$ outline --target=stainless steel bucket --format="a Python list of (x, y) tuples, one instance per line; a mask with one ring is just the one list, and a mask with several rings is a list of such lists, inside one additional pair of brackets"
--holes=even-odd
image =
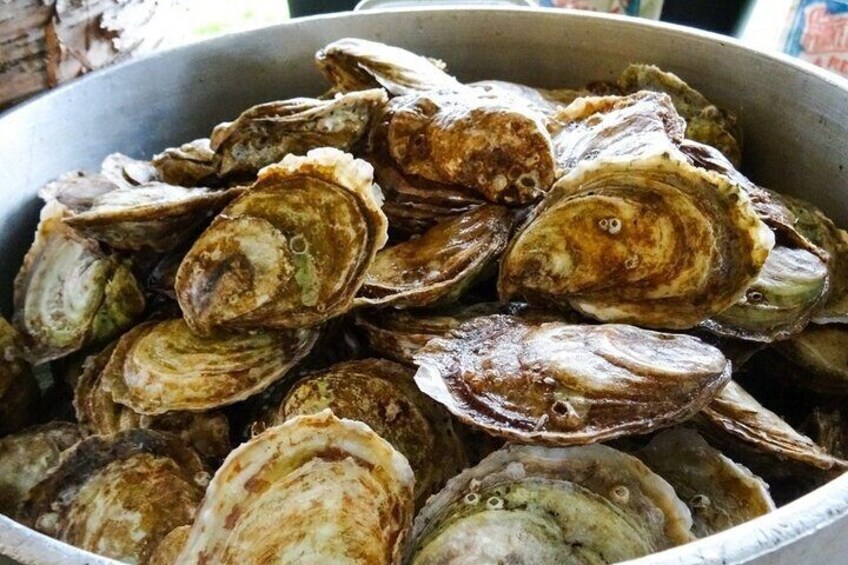
[[(740, 113), (745, 133), (745, 171), (760, 184), (808, 198), (824, 208), (837, 222), (848, 226), (848, 82), (787, 58), (752, 51), (727, 38), (655, 23), (585, 13), (504, 8), (445, 8), (395, 12), (365, 12), (305, 19), (270, 28), (210, 40), (103, 71), (45, 95), (0, 117), (0, 307), (7, 316), (10, 312), (12, 280), (31, 241), (39, 207), (35, 194), (41, 184), (70, 169), (96, 167), (106, 154), (117, 151), (140, 157), (193, 138), (208, 135), (213, 125), (260, 101), (320, 93), (326, 88), (312, 61), (315, 50), (330, 41), (349, 35), (393, 43), (447, 61), (450, 70), (465, 81), (496, 78), (552, 87), (614, 77), (631, 61), (651, 62), (678, 73), (715, 101)], [(783, 564), (848, 562), (848, 478), (847, 474), (815, 492), (764, 517), (709, 538), (631, 563), (754, 563)], [(111, 563), (33, 532), (0, 516), (0, 552), (26, 563)]]

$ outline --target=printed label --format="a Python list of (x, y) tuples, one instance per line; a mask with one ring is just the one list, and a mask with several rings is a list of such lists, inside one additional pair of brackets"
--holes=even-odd
[(848, 77), (848, 0), (799, 0), (795, 8), (784, 49), (788, 53), (819, 66)]

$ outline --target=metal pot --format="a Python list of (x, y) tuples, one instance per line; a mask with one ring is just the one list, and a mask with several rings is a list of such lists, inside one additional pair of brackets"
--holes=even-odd
[[(350, 35), (394, 43), (446, 61), (451, 71), (465, 81), (496, 78), (554, 87), (614, 77), (629, 61), (648, 61), (680, 74), (715, 101), (740, 113), (746, 135), (746, 173), (763, 185), (802, 196), (816, 202), (842, 225), (848, 223), (848, 82), (785, 57), (753, 51), (728, 38), (657, 23), (568, 11), (468, 7), (460, 9), (419, 9), (401, 12), (366, 12), (298, 20), (283, 25), (209, 40), (103, 71), (41, 97), (0, 117), (0, 203), (0, 307), (7, 316), (10, 312), (12, 280), (31, 241), (39, 206), (35, 193), (43, 183), (70, 169), (96, 167), (104, 156), (116, 150), (138, 157), (209, 133), (214, 124), (237, 115), (244, 108), (262, 101), (323, 92), (325, 85), (312, 62), (314, 51), (331, 40)], [(848, 474), (767, 516), (720, 534), (631, 563), (756, 563), (783, 564), (844, 562), (848, 546)], [(0, 516), (0, 552), (26, 563), (114, 563), (52, 540)]]

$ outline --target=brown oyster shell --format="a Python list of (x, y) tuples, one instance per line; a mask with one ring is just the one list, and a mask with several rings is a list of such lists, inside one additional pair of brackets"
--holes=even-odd
[(484, 205), (453, 219), (437, 224), (419, 237), (384, 249), (378, 252), (368, 271), (357, 302), (366, 305), (391, 305), (395, 307), (420, 307), (454, 302), (472, 285), (491, 271), (506, 246), (513, 218), (509, 210), (498, 206)]
[(170, 412), (156, 416), (142, 415), (121, 404), (115, 402), (110, 391), (104, 389), (102, 374), (117, 344), (112, 344), (98, 354), (88, 357), (83, 365), (83, 371), (79, 378), (75, 387), (73, 401), (78, 422), (85, 435), (107, 435), (134, 428), (146, 428), (173, 433), (182, 439), (207, 461), (220, 461), (230, 452), (229, 422), (227, 416), (220, 411), (198, 412)]
[(624, 70), (618, 81), (618, 85), (623, 92), (652, 91), (669, 94), (677, 111), (686, 121), (686, 137), (694, 141), (706, 144), (716, 148), (737, 168), (741, 163), (742, 155), (742, 132), (736, 116), (727, 110), (719, 108), (673, 73), (666, 72), (653, 65), (633, 64)]
[(423, 57), (401, 48), (357, 38), (343, 38), (329, 44), (317, 52), (315, 59), (318, 68), (336, 90), (342, 92), (358, 91), (379, 86), (384, 88), (394, 96), (440, 88), (459, 89), (463, 86), (454, 78), (444, 71), (444, 63)]
[(686, 420), (707, 404), (730, 378), (731, 366), (718, 350), (690, 336), (659, 333), (623, 325), (572, 325), (560, 322), (541, 323), (509, 316), (495, 315), (468, 321), (445, 338), (434, 338), (414, 356), (419, 368), (415, 378), (419, 388), (468, 424), (517, 442), (556, 445), (588, 444), (630, 434), (644, 433)]
[(148, 249), (167, 251), (182, 243), (202, 227), (206, 221), (242, 192), (241, 188), (218, 190), (203, 188), (189, 188), (157, 182), (125, 189), (117, 189), (94, 198), (90, 207), (79, 209), (63, 220), (81, 234), (103, 242), (115, 249), (134, 251)]
[(690, 541), (691, 516), (670, 486), (636, 458), (606, 446), (598, 445), (563, 448), (510, 445), (490, 455), (479, 464), (451, 480), (441, 492), (431, 498), (416, 519), (406, 558), (409, 564), (424, 565), (462, 561), (472, 563), (608, 563), (631, 559)]
[(485, 80), (468, 84), (469, 87), (481, 90), (489, 95), (517, 99), (532, 105), (533, 109), (553, 118), (560, 109), (568, 105), (577, 99), (592, 94), (586, 89), (553, 89), (537, 88), (507, 81), (495, 80)]
[(802, 470), (843, 472), (848, 469), (848, 463), (828, 454), (810, 439), (797, 431), (776, 414), (763, 406), (734, 381), (730, 381), (714, 400), (696, 416), (695, 420), (701, 433), (725, 452), (766, 478), (777, 477)]
[(176, 437), (148, 430), (135, 429), (108, 436), (92, 436), (80, 442), (64, 456), (51, 474), (32, 489), (22, 511), (24, 521), (42, 532), (60, 540), (107, 557), (130, 562), (145, 562), (162, 539), (175, 527), (190, 523), (201, 500), (208, 476), (198, 456)]
[(300, 415), (317, 413), (329, 407), (337, 417), (362, 421), (406, 457), (415, 475), (417, 508), (422, 506), (425, 500), (465, 467), (467, 462), (463, 447), (452, 425), (450, 414), (417, 389), (413, 380), (414, 370), (387, 360), (366, 359), (339, 363), (325, 371), (307, 376), (294, 384), (276, 411), (269, 425), (275, 425)]
[(693, 519), (692, 533), (700, 538), (714, 534), (765, 514), (775, 509), (766, 483), (746, 468), (734, 462), (712, 447), (695, 430), (677, 427), (660, 433), (646, 446), (634, 454), (659, 475), (671, 484), (679, 498), (687, 504)]
[(161, 180), (167, 184), (189, 187), (205, 186), (218, 182), (217, 174), (218, 164), (215, 153), (208, 138), (200, 138), (176, 147), (169, 148), (153, 157), (151, 163), (156, 169)]
[(31, 422), (36, 412), (35, 408), (40, 397), (40, 390), (31, 368), (25, 357), (21, 335), (0, 315), (0, 437), (19, 430)]
[(59, 358), (78, 350), (87, 344), (106, 341), (128, 327), (143, 312), (145, 305), (144, 297), (128, 266), (102, 250), (97, 243), (81, 236), (62, 221), (63, 210), (60, 206), (48, 203), (43, 210), (34, 241), (15, 280), (14, 291), (14, 324), (24, 337), (30, 360), (36, 364)]
[(383, 119), (386, 125), (386, 144), (391, 158), (405, 174), (415, 175), (434, 181), (473, 188), (491, 202), (513, 205), (529, 204), (538, 200), (549, 190), (556, 173), (552, 142), (543, 115), (514, 100), (480, 95), (474, 92), (432, 91), (399, 97), (390, 101)]
[(452, 331), (471, 319), (494, 314), (506, 314), (522, 317), (532, 318), (538, 321), (562, 321), (570, 319), (567, 314), (559, 314), (532, 308), (520, 303), (504, 304), (486, 302), (469, 305), (459, 304), (432, 310), (361, 310), (356, 313), (355, 323), (364, 334), (371, 349), (388, 358), (407, 364), (414, 364), (414, 355), (432, 339), (436, 337), (447, 337)]
[(66, 422), (51, 422), (51, 423), (29, 428), (21, 432), (0, 439), (0, 513), (15, 519), (19, 519), (19, 512), (30, 490), (48, 475), (51, 470), (59, 463), (60, 455), (83, 438), (77, 425)]
[(366, 134), (377, 113), (388, 100), (382, 88), (364, 91), (340, 95), (328, 100), (302, 98), (261, 104), (244, 111), (234, 122), (218, 125), (211, 135), (211, 148), (219, 160), (219, 175), (254, 174), (263, 167), (278, 162), (288, 154), (302, 155), (315, 148), (330, 147), (348, 151)]
[(175, 528), (160, 541), (155, 550), (150, 557), (147, 565), (176, 565), (179, 556), (184, 547), (191, 529), (191, 525), (183, 525)]
[(774, 344), (774, 350), (784, 358), (792, 362), (796, 370), (786, 371), (799, 386), (832, 396), (848, 395), (848, 328), (840, 324), (810, 325), (802, 332), (787, 340)]
[(821, 303), (826, 299), (829, 289), (829, 276), (826, 262), (810, 251), (777, 245), (771, 251), (758, 277), (746, 291), (744, 297), (734, 305), (703, 323), (704, 327), (721, 336), (767, 343), (785, 340), (802, 332)]
[(362, 423), (337, 418), (327, 410), (315, 415), (300, 416), (265, 431), (233, 451), (213, 478), (177, 563), (252, 563), (268, 559), (284, 562), (300, 561), (318, 563), (344, 562), (398, 564), (413, 512), (413, 473), (404, 457)]
[(654, 328), (687, 329), (736, 303), (758, 275), (774, 243), (773, 233), (759, 220), (741, 188), (718, 175), (694, 167), (668, 153), (652, 157), (588, 162), (561, 179), (510, 243), (502, 261), (498, 286), (501, 299), (523, 298), (534, 304), (568, 305), (586, 315), (604, 321), (630, 323)]
[(387, 240), (387, 222), (379, 207), (379, 197), (372, 186), (372, 167), (365, 162), (332, 148), (311, 150), (306, 157), (288, 156), (278, 164), (264, 168), (256, 184), (221, 212), (184, 258), (176, 277), (177, 297), (186, 320), (195, 332), (208, 333), (214, 328), (297, 328), (317, 325), (349, 310), (374, 256)]
[(560, 128), (553, 138), (557, 163), (564, 173), (568, 173), (584, 161), (612, 159), (622, 157), (637, 158), (651, 156), (673, 148), (682, 141), (686, 124), (676, 111), (670, 98), (664, 94), (645, 91), (627, 96), (581, 97), (558, 111), (554, 117)]
[(316, 330), (306, 329), (273, 331), (233, 334), (229, 333), (201, 336), (193, 333), (182, 319), (143, 323), (122, 336), (102, 373), (102, 387), (112, 395), (113, 400), (141, 414), (158, 415), (176, 411), (203, 411), (237, 402), (260, 392), (285, 376), (287, 372), (308, 354), (318, 337)]

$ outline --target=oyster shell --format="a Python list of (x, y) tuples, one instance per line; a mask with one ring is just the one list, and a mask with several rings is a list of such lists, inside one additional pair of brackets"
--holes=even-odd
[(135, 429), (108, 436), (92, 436), (80, 442), (64, 456), (48, 477), (33, 487), (22, 511), (25, 521), (46, 534), (73, 545), (111, 558), (134, 563), (144, 563), (162, 539), (175, 527), (190, 523), (201, 500), (208, 476), (198, 456), (175, 437), (148, 430)]
[(514, 100), (480, 95), (474, 92), (432, 91), (399, 97), (389, 101), (383, 119), (386, 130), (386, 144), (391, 158), (405, 174), (416, 175), (433, 181), (472, 188), (491, 202), (514, 205), (528, 204), (538, 200), (547, 192), (554, 180), (556, 169), (552, 141), (542, 114)]
[(301, 155), (310, 150), (321, 147), (333, 147), (346, 151), (365, 136), (377, 113), (387, 101), (386, 93), (381, 88), (335, 96), (329, 100), (300, 98), (257, 105), (243, 112), (234, 122), (219, 124), (211, 134), (211, 147), (219, 161), (219, 175), (253, 175), (263, 167), (278, 162), (290, 153)]
[(484, 205), (453, 219), (437, 224), (420, 237), (386, 248), (378, 252), (366, 275), (358, 303), (369, 305), (392, 305), (396, 307), (419, 307), (452, 302), (458, 299), (464, 291), (480, 279), (494, 271), (493, 267), (506, 246), (514, 217), (508, 209), (491, 205)]
[(774, 344), (774, 349), (782, 356), (801, 369), (791, 372), (793, 379), (799, 386), (828, 395), (843, 395), (848, 393), (848, 328), (841, 325), (825, 325), (821, 326), (811, 325), (799, 334), (787, 340)]
[(720, 109), (702, 95), (673, 73), (666, 72), (653, 65), (631, 64), (620, 76), (618, 85), (624, 92), (653, 91), (666, 93), (670, 96), (677, 111), (686, 121), (686, 138), (717, 148), (736, 168), (741, 164), (742, 154), (742, 132), (735, 115), (726, 110)]
[(362, 423), (337, 418), (326, 410), (316, 415), (300, 416), (265, 431), (233, 451), (213, 478), (178, 562), (236, 564), (266, 561), (322, 563), (398, 563), (413, 513), (413, 473), (404, 457)]
[(103, 242), (115, 249), (135, 251), (147, 248), (157, 251), (167, 251), (184, 242), (216, 213), (237, 196), (243, 192), (242, 188), (219, 190), (204, 188), (189, 188), (157, 182), (125, 189), (118, 189), (95, 197), (88, 207), (74, 209), (72, 215), (64, 218), (65, 222), (83, 235)]
[(564, 448), (511, 445), (496, 452), (450, 481), (442, 491), (430, 499), (416, 519), (405, 562), (416, 565), (458, 563), (613, 563), (638, 557), (690, 541), (691, 516), (669, 485), (634, 457), (608, 447), (599, 445)]
[(758, 219), (742, 189), (720, 176), (692, 166), (668, 154), (640, 159), (625, 158), (585, 164), (560, 180), (509, 245), (502, 260), (498, 285), (502, 300), (522, 297), (535, 304), (569, 305), (584, 314), (603, 321), (626, 322), (650, 327), (680, 329), (690, 328), (735, 304), (757, 277), (774, 243), (774, 234)]
[(188, 187), (207, 186), (218, 182), (217, 172), (218, 164), (216, 155), (208, 138), (200, 138), (184, 144), (178, 147), (169, 148), (153, 157), (151, 162), (158, 172), (158, 176), (163, 182), (173, 185)]
[(379, 207), (379, 197), (372, 185), (372, 167), (334, 148), (311, 150), (306, 157), (288, 156), (278, 164), (264, 168), (256, 183), (243, 195), (224, 209), (197, 241), (181, 263), (176, 280), (177, 297), (186, 320), (195, 332), (208, 333), (215, 327), (244, 328), (297, 328), (317, 325), (348, 310), (377, 251), (384, 246), (387, 239), (387, 222)]
[(294, 384), (276, 411), (270, 423), (276, 425), (299, 415), (316, 413), (328, 408), (339, 417), (363, 422), (405, 456), (414, 472), (416, 506), (421, 507), (425, 500), (465, 467), (467, 462), (463, 447), (453, 428), (450, 415), (417, 389), (413, 380), (414, 369), (386, 360), (367, 359), (340, 363), (323, 372), (312, 374)]
[(468, 321), (445, 338), (433, 339), (413, 357), (419, 368), (414, 380), (419, 388), (468, 424), (517, 442), (556, 445), (588, 444), (630, 434), (644, 433), (686, 420), (709, 402), (730, 377), (730, 365), (718, 350), (690, 336), (659, 333), (624, 325), (572, 325), (560, 322), (541, 323), (510, 316), (494, 315)]
[(355, 318), (355, 324), (363, 331), (370, 347), (381, 355), (406, 364), (414, 364), (414, 355), (432, 339), (436, 337), (447, 337), (450, 332), (469, 320), (483, 316), (501, 314), (532, 318), (538, 321), (565, 321), (566, 316), (529, 308), (522, 304), (477, 303), (472, 305), (455, 305), (427, 311), (385, 309), (358, 311)]
[(775, 460), (786, 463), (789, 467), (838, 472), (848, 470), (848, 463), (829, 455), (809, 438), (798, 432), (776, 414), (765, 408), (735, 381), (731, 381), (695, 418), (701, 433), (736, 459), (742, 462), (764, 477), (781, 476), (789, 470), (787, 465), (775, 465)]
[(15, 312), (13, 322), (24, 338), (30, 360), (36, 365), (77, 351), (86, 344), (106, 341), (128, 327), (143, 312), (145, 305), (144, 297), (128, 266), (102, 251), (98, 244), (81, 236), (61, 220), (63, 212), (60, 206), (48, 203), (43, 210), (34, 241), (15, 280), (14, 291)]
[(553, 89), (537, 88), (511, 82), (498, 80), (485, 80), (468, 84), (469, 87), (481, 90), (485, 93), (493, 96), (514, 98), (531, 104), (533, 109), (553, 118), (559, 109), (571, 103), (577, 99), (592, 94), (586, 89)]
[(635, 158), (646, 157), (676, 150), (677, 145), (683, 140), (686, 123), (677, 113), (670, 98), (664, 94), (645, 91), (626, 96), (581, 97), (557, 112), (554, 118), (561, 126), (553, 138), (557, 163), (564, 173), (568, 173), (584, 161), (596, 161), (622, 157)]
[(271, 331), (235, 334), (221, 333), (210, 336), (200, 336), (190, 331), (183, 319), (143, 323), (122, 336), (102, 373), (102, 387), (111, 393), (113, 400), (141, 414), (156, 415), (174, 411), (202, 411), (234, 403), (260, 392), (281, 378), (310, 351), (316, 340), (318, 331), (309, 329)]
[(444, 63), (418, 55), (401, 48), (357, 38), (343, 38), (329, 44), (317, 52), (315, 59), (318, 68), (336, 90), (342, 92), (357, 91), (379, 86), (384, 88), (393, 95), (399, 95), (436, 89), (459, 89), (464, 88), (457, 80), (444, 71)]
[(385, 200), (382, 209), (388, 220), (392, 230), (405, 234), (414, 234), (421, 233), (441, 222), (470, 211), (484, 204), (485, 200), (480, 194), (466, 187), (441, 183), (416, 176), (404, 174), (391, 160), (385, 152), (369, 153), (365, 158), (374, 166), (374, 180), (381, 187)]
[(821, 302), (826, 298), (828, 287), (828, 271), (826, 263), (817, 255), (802, 249), (795, 249), (778, 245), (772, 249), (756, 281), (747, 289), (743, 298), (728, 309), (714, 316), (703, 325), (710, 330), (720, 335), (767, 343), (788, 338), (802, 331)]
[(161, 540), (150, 557), (147, 565), (174, 565), (179, 564), (177, 560), (188, 538), (188, 535), (191, 529), (191, 525), (183, 525), (174, 529)]
[(107, 435), (134, 428), (145, 428), (170, 432), (180, 437), (207, 461), (220, 461), (230, 452), (229, 423), (226, 415), (218, 411), (193, 413), (189, 412), (171, 412), (155, 416), (149, 416), (136, 413), (126, 406), (114, 402), (110, 391), (104, 389), (102, 374), (117, 344), (112, 344), (98, 354), (88, 357), (83, 365), (83, 370), (75, 387), (73, 401), (78, 422), (85, 435)]
[(17, 331), (0, 315), (0, 437), (19, 430), (31, 422), (35, 413), (35, 407), (40, 397), (40, 391), (37, 382), (29, 365), (25, 359), (21, 338)]
[(634, 454), (659, 475), (671, 484), (677, 495), (687, 504), (693, 519), (692, 532), (699, 538), (711, 535), (765, 514), (775, 509), (767, 484), (744, 467), (734, 462), (712, 447), (695, 431), (687, 428), (675, 428), (660, 433), (645, 447)]
[(839, 228), (816, 206), (800, 199), (781, 194), (775, 196), (787, 205), (796, 219), (795, 228), (817, 246), (825, 250), (829, 255), (828, 268), (830, 272), (831, 291), (826, 301), (813, 316), (813, 322), (822, 324), (829, 323), (848, 323), (848, 232)]
[(77, 425), (66, 422), (52, 422), (48, 424), (29, 428), (19, 433), (0, 438), (0, 513), (15, 519), (19, 519), (18, 515), (23, 503), (31, 489), (48, 475), (51, 469), (58, 464), (61, 454), (82, 439)]

